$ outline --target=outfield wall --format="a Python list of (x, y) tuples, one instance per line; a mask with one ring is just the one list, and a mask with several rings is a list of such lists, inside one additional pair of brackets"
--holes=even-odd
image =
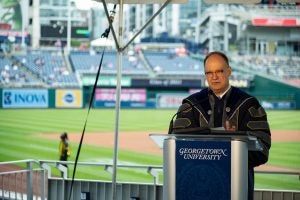
[(284, 84), (280, 82), (259, 76), (255, 76), (254, 81), (255, 87), (251, 88), (250, 87), (249, 93), (258, 98), (262, 104), (266, 109), (300, 109), (300, 88), (295, 87), (290, 85)]
[[(88, 107), (92, 92), (93, 86), (84, 86), (86, 87), (75, 89), (56, 89), (34, 88), (27, 88), (23, 89), (19, 88), (4, 88), (0, 89), (0, 107), (8, 109), (11, 108), (84, 108)], [(177, 87), (165, 87), (161, 85), (156, 87), (133, 87), (129, 86), (121, 88), (121, 108), (147, 108), (151, 109), (158, 108), (170, 108), (174, 109), (178, 108), (181, 103), (182, 99), (195, 92), (201, 90), (201, 88)], [(254, 80), (254, 86), (241, 89), (258, 98), (262, 105), (266, 109), (283, 109), (285, 110), (300, 109), (300, 89), (292, 86), (287, 85), (271, 80), (256, 76)], [(111, 108), (115, 107), (115, 101), (116, 91), (115, 87), (100, 87), (96, 89), (93, 101), (93, 108)]]
[(10, 88), (5, 89), (1, 89), (1, 107), (4, 108), (63, 108), (83, 108), (83, 98), (82, 89), (42, 89), (30, 88), (22, 89)]

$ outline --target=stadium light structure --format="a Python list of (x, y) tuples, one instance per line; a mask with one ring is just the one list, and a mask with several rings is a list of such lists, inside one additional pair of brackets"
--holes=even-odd
[(67, 54), (71, 53), (70, 52), (71, 46), (71, 7), (70, 9), (71, 5), (71, 1), (69, 0), (67, 6), (67, 11), (68, 15), (67, 20)]
[(67, 17), (67, 45), (66, 43), (67, 50), (67, 54), (69, 54), (71, 50), (71, 46), (72, 34), (71, 36), (72, 30), (72, 26), (73, 16), (72, 18), (73, 11), (78, 10), (78, 8), (77, 8), (74, 0), (68, 0), (67, 5), (67, 14), (68, 12)]

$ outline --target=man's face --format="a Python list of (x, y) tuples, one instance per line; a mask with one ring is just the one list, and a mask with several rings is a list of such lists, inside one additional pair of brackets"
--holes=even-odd
[(217, 95), (219, 95), (223, 93), (229, 86), (229, 78), (231, 74), (231, 69), (227, 64), (223, 57), (219, 56), (221, 55), (214, 54), (209, 57), (206, 61), (204, 69), (209, 88)]

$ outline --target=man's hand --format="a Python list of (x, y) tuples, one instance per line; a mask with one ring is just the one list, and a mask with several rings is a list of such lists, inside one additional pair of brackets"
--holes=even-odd
[(235, 125), (231, 126), (229, 121), (227, 120), (226, 119), (225, 126), (225, 130), (230, 131), (236, 131), (236, 126)]

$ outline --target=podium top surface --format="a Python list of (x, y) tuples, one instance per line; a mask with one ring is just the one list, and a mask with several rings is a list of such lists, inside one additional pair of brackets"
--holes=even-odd
[(233, 131), (224, 131), (207, 130), (207, 131), (200, 132), (196, 133), (196, 130), (193, 135), (193, 132), (187, 132), (184, 134), (167, 134), (153, 133), (149, 134), (150, 137), (159, 148), (163, 148), (163, 146), (164, 140), (169, 139), (171, 139), (182, 140), (180, 139), (187, 140), (234, 140), (246, 142), (248, 144), (249, 150), (261, 151), (262, 147), (259, 140), (258, 140), (256, 136), (251, 135), (251, 132), (239, 131), (231, 132)]
[[(151, 4), (160, 3), (164, 3), (167, 1), (165, 0), (123, 0), (123, 3), (126, 4)], [(189, 1), (187, 0), (172, 0), (168, 3), (173, 4), (181, 4), (186, 3)], [(120, 1), (118, 0), (104, 0), (106, 3), (119, 4)], [(95, 1), (102, 2), (102, 0), (93, 0)]]
[(231, 132), (217, 131), (218, 132), (213, 132), (209, 134), (168, 134), (152, 133), (148, 135), (154, 140), (174, 139), (192, 139), (190, 140), (199, 139), (216, 139), (220, 140), (224, 139), (231, 140), (239, 140), (247, 142), (250, 140), (257, 140), (257, 137), (246, 133), (244, 132), (234, 132), (236, 133)]

